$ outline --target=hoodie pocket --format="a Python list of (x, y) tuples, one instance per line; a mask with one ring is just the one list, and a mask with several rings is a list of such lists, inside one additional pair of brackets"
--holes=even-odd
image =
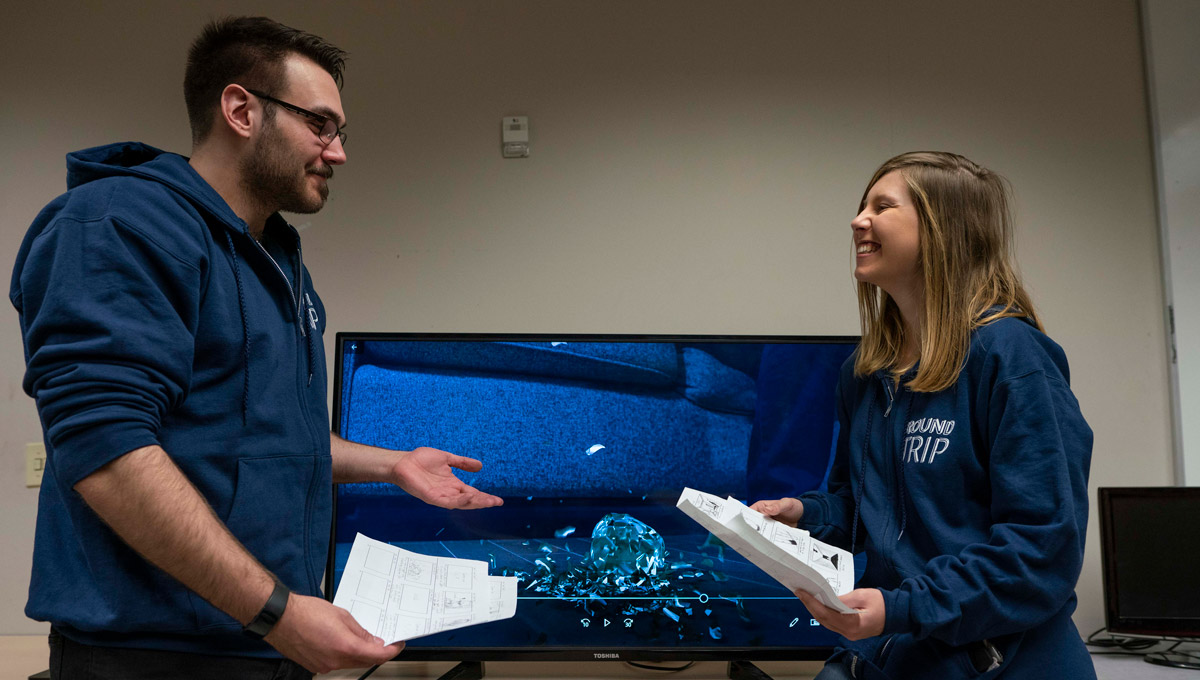
[(1008, 666), (1005, 662), (1011, 652), (1013, 636), (1006, 637), (996, 647), (1003, 660), (998, 667), (990, 670), (977, 670), (971, 659), (971, 647), (979, 643), (955, 647), (932, 638), (914, 640), (909, 634), (893, 636), (889, 652), (880, 662), (880, 666), (887, 676), (894, 678), (950, 678), (991, 679), (1004, 672)]
[[(318, 585), (311, 567), (317, 556), (310, 555), (312, 542), (310, 534), (315, 492), (314, 484), (320, 477), (320, 459), (310, 455), (248, 458), (239, 460), (235, 493), (226, 525), (235, 538), (265, 567), (272, 572), (290, 589), (307, 594), (318, 593)], [(230, 617), (193, 593), (192, 598), (199, 627), (236, 624)]]

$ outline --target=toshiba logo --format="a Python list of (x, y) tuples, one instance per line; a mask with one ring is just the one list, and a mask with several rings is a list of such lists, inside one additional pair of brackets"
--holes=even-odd
[(619, 653), (594, 653), (594, 659), (619, 659), (620, 657)]

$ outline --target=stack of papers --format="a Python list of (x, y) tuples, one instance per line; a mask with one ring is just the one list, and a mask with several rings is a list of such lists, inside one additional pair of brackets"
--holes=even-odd
[(831, 546), (811, 537), (809, 532), (786, 525), (763, 515), (731, 497), (724, 498), (685, 487), (676, 505), (715, 536), (792, 591), (801, 588), (835, 611), (853, 614), (856, 610), (844, 604), (837, 596), (847, 594), (853, 587), (854, 568), (852, 555), (847, 551)]
[(517, 598), (517, 578), (488, 576), (487, 563), (482, 561), (421, 555), (357, 534), (332, 604), (346, 609), (363, 628), (389, 644), (466, 626), (509, 618), (515, 614)]

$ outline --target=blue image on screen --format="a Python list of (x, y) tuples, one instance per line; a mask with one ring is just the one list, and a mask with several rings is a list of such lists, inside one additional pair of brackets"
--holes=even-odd
[(421, 554), (487, 561), (490, 573), (519, 578), (517, 614), (514, 618), (412, 640), (408, 648), (792, 648), (836, 645), (836, 635), (814, 624), (797, 599), (781, 585), (720, 543), (674, 506), (684, 486), (747, 501), (795, 495), (823, 485), (836, 438), (834, 391), (839, 370), (856, 345), (855, 338), (772, 339), (515, 337), (339, 336), (335, 427), (345, 439), (395, 449), (432, 446), (482, 460), (483, 471), (459, 474), (470, 485), (505, 498), (504, 506), (476, 511), (449, 511), (429, 506), (386, 484), (338, 485), (330, 583), (335, 589), (357, 532)]

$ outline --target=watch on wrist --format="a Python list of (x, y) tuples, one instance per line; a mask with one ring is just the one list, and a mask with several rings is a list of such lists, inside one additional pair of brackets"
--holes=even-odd
[(246, 634), (257, 639), (262, 639), (270, 632), (282, 616), (286, 607), (290, 590), (276, 579), (274, 590), (260, 612), (242, 629)]

